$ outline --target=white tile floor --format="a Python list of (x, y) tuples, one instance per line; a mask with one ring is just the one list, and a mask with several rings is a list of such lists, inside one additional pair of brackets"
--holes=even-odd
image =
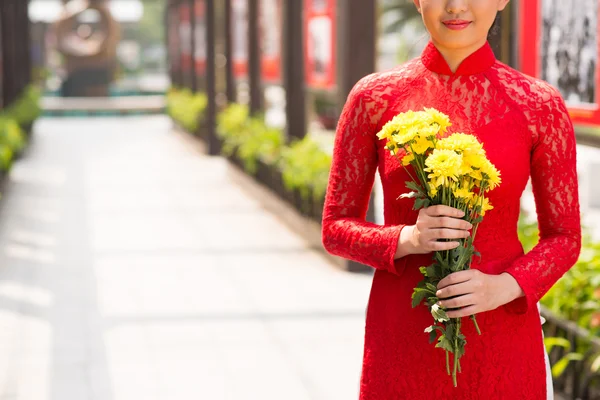
[(259, 400), (344, 400), (356, 398), (360, 371), (365, 308), (370, 284), (370, 276), (340, 272), (319, 255), (307, 249), (305, 243), (227, 178), (227, 164), (221, 159), (201, 156), (170, 130), (170, 124), (164, 116), (122, 119), (59, 119), (38, 121), (34, 141), (25, 158), (16, 164), (0, 206), (0, 400), (151, 400), (156, 399)]

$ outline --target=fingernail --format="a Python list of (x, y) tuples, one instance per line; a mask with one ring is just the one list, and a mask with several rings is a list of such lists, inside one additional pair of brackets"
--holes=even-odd
[(441, 293), (442, 292), (438, 290), (436, 293), (436, 297), (437, 295), (439, 297)]

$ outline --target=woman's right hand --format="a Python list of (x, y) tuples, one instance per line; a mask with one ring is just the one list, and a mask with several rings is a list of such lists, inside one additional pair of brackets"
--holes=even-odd
[(455, 208), (443, 205), (437, 205), (420, 209), (418, 217), (415, 225), (406, 226), (402, 229), (397, 249), (395, 258), (399, 258), (410, 254), (425, 254), (430, 252), (448, 250), (458, 247), (461, 243), (458, 241), (438, 241), (438, 239), (454, 239), (467, 238), (470, 234), (469, 230), (473, 227), (470, 223), (462, 219), (464, 216), (464, 212)]

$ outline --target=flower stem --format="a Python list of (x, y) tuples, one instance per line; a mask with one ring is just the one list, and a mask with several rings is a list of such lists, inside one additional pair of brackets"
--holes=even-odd
[(472, 320), (474, 324), (478, 334), (481, 335), (481, 331), (476, 320), (476, 316), (475, 315), (471, 315), (471, 320)]
[(457, 387), (457, 375), (458, 357), (458, 352), (456, 348), (454, 354), (454, 359), (453, 372), (452, 374), (454, 387)]
[(449, 353), (446, 349), (445, 354), (446, 352), (446, 358), (447, 374), (449, 375), (451, 374), (450, 370), (449, 357)]

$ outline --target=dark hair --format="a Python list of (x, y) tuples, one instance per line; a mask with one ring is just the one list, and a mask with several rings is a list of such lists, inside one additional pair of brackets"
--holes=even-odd
[(496, 16), (494, 21), (488, 33), (487, 40), (490, 41), (500, 32), (500, 14), (499, 12)]

